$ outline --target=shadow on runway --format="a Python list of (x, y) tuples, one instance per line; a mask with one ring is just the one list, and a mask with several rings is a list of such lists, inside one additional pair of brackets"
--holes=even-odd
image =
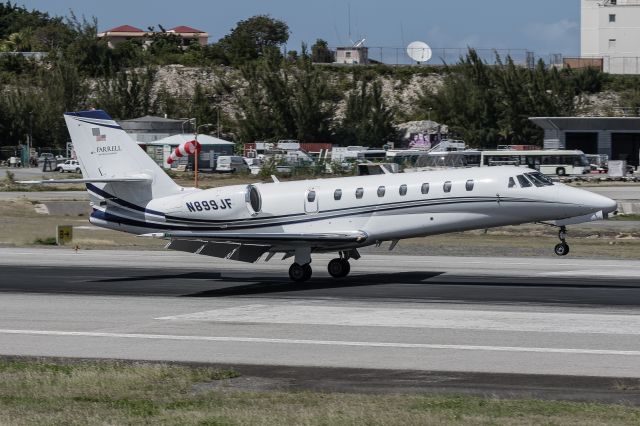
[(170, 274), (149, 275), (135, 276), (126, 276), (115, 278), (108, 278), (94, 281), (92, 282), (107, 283), (127, 282), (144, 281), (153, 281), (171, 279), (209, 280), (221, 279), (222, 277), (221, 273), (205, 272), (188, 272), (190, 273)]
[(600, 277), (575, 277), (477, 276), (459, 275), (437, 271), (413, 271), (390, 273), (355, 273), (344, 279), (334, 279), (325, 274), (319, 274), (303, 284), (290, 282), (287, 274), (274, 271), (231, 270), (203, 271), (167, 267), (154, 269), (82, 267), (35, 268), (26, 266), (4, 266), (0, 284), (0, 293), (39, 293), (58, 294), (178, 297), (204, 298), (243, 297), (322, 298), (386, 301), (407, 300), (429, 302), (481, 303), (533, 303), (571, 305), (640, 306), (640, 283), (637, 278), (611, 279)]
[(354, 275), (343, 279), (325, 278), (315, 279), (302, 283), (295, 283), (288, 280), (284, 282), (279, 279), (257, 281), (250, 278), (233, 278), (225, 277), (224, 281), (234, 283), (251, 282), (251, 284), (231, 286), (217, 289), (213, 289), (185, 295), (183, 297), (217, 297), (249, 295), (306, 291), (371, 286), (401, 284), (419, 284), (428, 285), (427, 280), (440, 275), (444, 272), (404, 272), (402, 273)]

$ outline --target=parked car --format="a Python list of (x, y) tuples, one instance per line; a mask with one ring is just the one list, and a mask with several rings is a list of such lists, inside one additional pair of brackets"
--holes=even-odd
[(78, 161), (76, 160), (66, 160), (65, 162), (57, 164), (56, 167), (56, 171), (60, 172), (81, 173), (81, 169)]
[(39, 163), (43, 163), (45, 160), (54, 161), (55, 159), (55, 158), (54, 154), (50, 153), (41, 153), (37, 160)]
[(249, 166), (245, 162), (243, 156), (218, 156), (216, 166), (216, 172), (230, 172), (232, 173), (245, 171), (249, 170)]

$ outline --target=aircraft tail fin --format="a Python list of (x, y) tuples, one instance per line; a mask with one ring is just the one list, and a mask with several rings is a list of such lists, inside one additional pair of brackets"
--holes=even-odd
[(97, 182), (98, 188), (121, 198), (131, 201), (147, 201), (152, 199), (177, 194), (183, 190), (169, 177), (108, 114), (101, 110), (89, 110), (91, 111), (69, 112), (64, 114), (65, 119), (82, 173), (84, 182)]

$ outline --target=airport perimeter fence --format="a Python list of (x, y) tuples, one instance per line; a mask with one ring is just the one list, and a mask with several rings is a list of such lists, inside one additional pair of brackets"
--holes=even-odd
[[(431, 47), (432, 58), (429, 61), (418, 64), (408, 56), (407, 47), (381, 47), (367, 46), (368, 58), (370, 62), (377, 62), (388, 65), (407, 65), (436, 66), (453, 65), (459, 63), (461, 58), (465, 58), (469, 51), (469, 48), (465, 48), (455, 47), (451, 48), (443, 47)], [(509, 56), (515, 63), (523, 66), (534, 67), (538, 60), (541, 59), (547, 64), (562, 65), (562, 54), (554, 54), (540, 55), (526, 49), (508, 49), (476, 48), (474, 49), (480, 58), (488, 64), (493, 65), (497, 64), (499, 58), (504, 64)], [(338, 47), (329, 47), (333, 52), (337, 52)], [(356, 65), (347, 63), (341, 62), (345, 65)], [(341, 46), (340, 49), (350, 49)], [(359, 49), (355, 47), (351, 50)]]

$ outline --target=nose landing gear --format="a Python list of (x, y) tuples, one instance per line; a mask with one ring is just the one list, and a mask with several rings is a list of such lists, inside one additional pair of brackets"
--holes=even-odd
[(554, 251), (556, 255), (560, 256), (564, 256), (568, 254), (569, 252), (569, 245), (565, 242), (567, 230), (566, 232), (566, 226), (561, 226), (559, 231), (558, 234), (558, 238), (559, 238), (561, 242), (555, 246)]

